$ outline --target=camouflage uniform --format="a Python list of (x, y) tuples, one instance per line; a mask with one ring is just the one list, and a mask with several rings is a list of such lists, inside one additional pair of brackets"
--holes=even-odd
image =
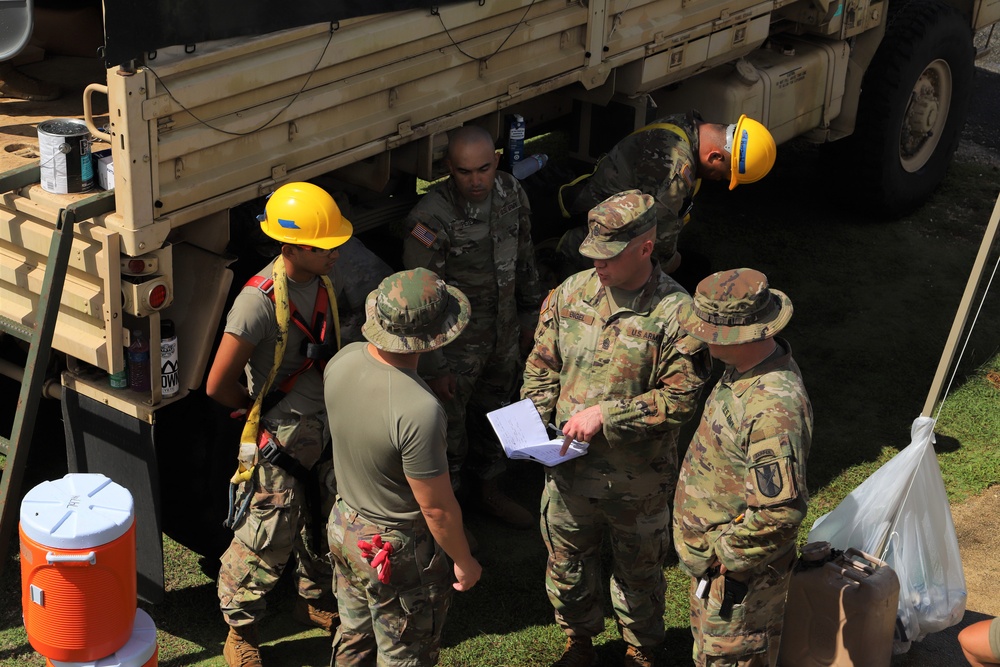
[[(590, 209), (614, 194), (632, 189), (654, 196), (657, 221), (656, 255), (665, 261), (676, 252), (678, 237), (692, 207), (692, 201), (700, 182), (697, 177), (699, 141), (697, 125), (701, 118), (693, 113), (666, 116), (623, 138), (598, 163), (592, 175), (575, 186), (567, 186), (563, 193), (566, 210), (572, 215), (586, 214)], [(573, 249), (582, 240), (584, 229), (571, 240), (567, 238), (564, 245)]]
[[(674, 540), (682, 568), (692, 576), (690, 603), (695, 665), (758, 667), (777, 664), (785, 598), (794, 561), (797, 532), (807, 508), (806, 465), (813, 423), (812, 408), (788, 343), (776, 337), (777, 346), (770, 356), (742, 374), (729, 365), (707, 400), (703, 416), (682, 465), (674, 503)], [(734, 326), (707, 336), (689, 327), (685, 312), (681, 314), (682, 327), (702, 340), (721, 345), (733, 345), (769, 337), (787, 321), (791, 308), (787, 301), (787, 316), (756, 325), (758, 334), (747, 339), (745, 326)], [(720, 612), (728, 578), (747, 587), (746, 599), (736, 600), (728, 617)], [(695, 593), (699, 578), (711, 578), (709, 594), (703, 600)], [(740, 286), (732, 281), (719, 285), (717, 292), (738, 293)], [(716, 278), (712, 275), (699, 285), (693, 308), (698, 309), (702, 286)], [(727, 569), (726, 577), (719, 576), (719, 564)]]
[(670, 545), (669, 506), (676, 478), (678, 427), (693, 415), (700, 389), (707, 376), (707, 357), (700, 343), (683, 335), (674, 316), (679, 305), (690, 300), (686, 292), (654, 263), (652, 274), (630, 306), (617, 306), (593, 269), (575, 274), (552, 292), (544, 304), (525, 371), (522, 396), (532, 399), (543, 421), (564, 424), (575, 412), (600, 404), (604, 429), (592, 438), (586, 455), (547, 469), (542, 502), (541, 531), (549, 553), (546, 575), (547, 594), (555, 609), (555, 620), (571, 638), (597, 636), (604, 628), (599, 582), (602, 536), (610, 532), (613, 563), (611, 576), (612, 602), (623, 637), (631, 645), (650, 649), (662, 642), (665, 582), (662, 567)]
[[(333, 608), (330, 592), (333, 578), (325, 544), (314, 545), (314, 520), (304, 484), (283, 469), (261, 460), (252, 482), (241, 484), (235, 499), (236, 508), (242, 506), (248, 492), (253, 494), (245, 518), (236, 525), (232, 543), (223, 555), (218, 585), (219, 602), (227, 623), (233, 626), (249, 625), (262, 616), (265, 608), (264, 595), (273, 588), (291, 555), (295, 553), (295, 578), (299, 596), (319, 608)], [(287, 396), (261, 419), (261, 426), (273, 434), (283, 450), (315, 475), (320, 485), (320, 520), (327, 518), (336, 489), (330, 457), (321, 461), (326, 434), (322, 379), (312, 368), (301, 375)], [(257, 342), (247, 370), (250, 388), (260, 387), (272, 366), (277, 335), (277, 319), (273, 302), (256, 287), (244, 287), (232, 308), (226, 332)], [(352, 311), (364, 312), (365, 295), (391, 270), (359, 241), (350, 238), (343, 246), (344, 265), (338, 260), (330, 274), (337, 289), (337, 303), (344, 323)], [(279, 381), (299, 368), (305, 359), (300, 349), (305, 336), (295, 325), (290, 325)], [(314, 300), (314, 289), (324, 289), (317, 279), (315, 288), (292, 283), (288, 286), (298, 308), (309, 318)], [(273, 261), (256, 274), (265, 278), (272, 277)], [(347, 338), (360, 338), (360, 330), (350, 333)], [(332, 328), (332, 316), (327, 316), (327, 325)]]
[[(326, 556), (326, 544), (313, 545), (314, 520), (304, 484), (282, 468), (261, 459), (251, 481), (240, 485), (234, 505), (241, 508), (247, 493), (253, 493), (245, 517), (235, 526), (233, 540), (223, 556), (218, 582), (220, 607), (230, 626), (246, 626), (261, 618), (265, 609), (265, 594), (273, 588), (293, 553), (295, 557), (295, 576), (299, 596), (318, 608), (332, 611), (332, 569)], [(327, 435), (321, 376), (311, 368), (301, 375), (286, 397), (264, 415), (260, 425), (274, 435), (284, 451), (317, 476), (320, 483), (320, 503), (332, 503), (333, 479), (329, 461), (320, 461)], [(229, 314), (225, 331), (256, 343), (248, 367), (248, 381), (252, 391), (259, 388), (271, 369), (278, 330), (274, 303), (256, 287), (247, 286), (241, 291)], [(278, 376), (279, 380), (299, 368), (305, 359), (301, 351), (304, 335), (295, 325), (290, 325), (285, 354)], [(325, 289), (317, 278), (314, 285), (289, 283), (289, 297), (309, 317), (316, 291)], [(271, 278), (273, 261), (257, 275)], [(246, 468), (252, 467), (253, 461), (246, 461)]]
[[(264, 597), (276, 584), (293, 552), (295, 553), (295, 577), (299, 596), (320, 607), (328, 607), (331, 603), (319, 604), (321, 598), (330, 598), (332, 575), (326, 556), (325, 545), (314, 545), (310, 534), (312, 518), (303, 484), (286, 471), (265, 461), (260, 461), (255, 475), (250, 506), (243, 521), (236, 527), (231, 545), (223, 555), (218, 582), (220, 605), (228, 624), (238, 626), (252, 623), (263, 615), (265, 607)], [(309, 469), (319, 460), (325, 442), (323, 421), (315, 416), (262, 419), (262, 425), (273, 434), (286, 452)], [(235, 502), (239, 506), (251, 485), (243, 484)]]
[(406, 268), (425, 267), (440, 275), (447, 283), (463, 290), (472, 304), (472, 320), (460, 339), (421, 361), (421, 371), (436, 377), (452, 371), (457, 377), (456, 397), (447, 403), (449, 460), (452, 473), (459, 471), (468, 455), (468, 468), (481, 479), (493, 478), (503, 470), (505, 457), (485, 419), (470, 437), (466, 436), (467, 405), (477, 418), (509, 401), (517, 384), (518, 346), (521, 323), (532, 328), (542, 296), (532, 248), (529, 203), (523, 188), (509, 173), (497, 172), (487, 207), (465, 203), (450, 179), (433, 187), (412, 210), (404, 224), (409, 233), (404, 243), (403, 261)]
[[(327, 525), (329, 543), (335, 564), (336, 586), (341, 623), (334, 638), (334, 666), (378, 665), (436, 665), (440, 650), (440, 635), (450, 604), (453, 589), (451, 565), (444, 550), (436, 543), (423, 520), (402, 529), (370, 522), (339, 499)], [(393, 545), (391, 585), (381, 583), (375, 570), (362, 554), (357, 541), (371, 542), (376, 533)]]

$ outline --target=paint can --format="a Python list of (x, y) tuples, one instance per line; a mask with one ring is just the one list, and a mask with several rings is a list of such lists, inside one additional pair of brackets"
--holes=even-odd
[(91, 151), (91, 135), (84, 121), (73, 119), (52, 119), (38, 124), (37, 128), (40, 158), (40, 182), (42, 189), (50, 193), (63, 194), (87, 192), (93, 188), (94, 172)]

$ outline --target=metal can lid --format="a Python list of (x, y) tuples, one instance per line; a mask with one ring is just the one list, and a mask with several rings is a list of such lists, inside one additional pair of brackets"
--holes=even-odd
[(43, 482), (29, 491), (22, 501), (20, 511), (20, 524), (26, 536), (37, 543), (48, 547), (66, 549), (86, 549), (109, 543), (127, 532), (134, 522), (133, 498), (129, 491), (101, 473), (71, 473), (58, 480)]
[(38, 124), (37, 130), (47, 134), (63, 136), (74, 136), (84, 134), (89, 134), (89, 130), (83, 121), (76, 119), (61, 118), (59, 119), (51, 119)]

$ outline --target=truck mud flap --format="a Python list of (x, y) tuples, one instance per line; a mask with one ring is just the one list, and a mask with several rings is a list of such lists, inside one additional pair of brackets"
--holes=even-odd
[(129, 490), (133, 497), (136, 520), (137, 576), (137, 592), (140, 599), (150, 603), (161, 602), (164, 592), (163, 555), (159, 508), (159, 476), (155, 444), (155, 426), (125, 414), (64, 386), (62, 393), (62, 407), (69, 472), (100, 472)]

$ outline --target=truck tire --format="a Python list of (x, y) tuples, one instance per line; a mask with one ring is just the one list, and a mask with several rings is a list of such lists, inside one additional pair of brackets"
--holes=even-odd
[(941, 0), (910, 0), (890, 10), (884, 38), (863, 80), (855, 133), (849, 142), (853, 164), (853, 183), (871, 191), (867, 203), (889, 217), (899, 217), (913, 210), (926, 200), (943, 179), (964, 125), (971, 95), (974, 66), (974, 50), (969, 22), (952, 6)]

